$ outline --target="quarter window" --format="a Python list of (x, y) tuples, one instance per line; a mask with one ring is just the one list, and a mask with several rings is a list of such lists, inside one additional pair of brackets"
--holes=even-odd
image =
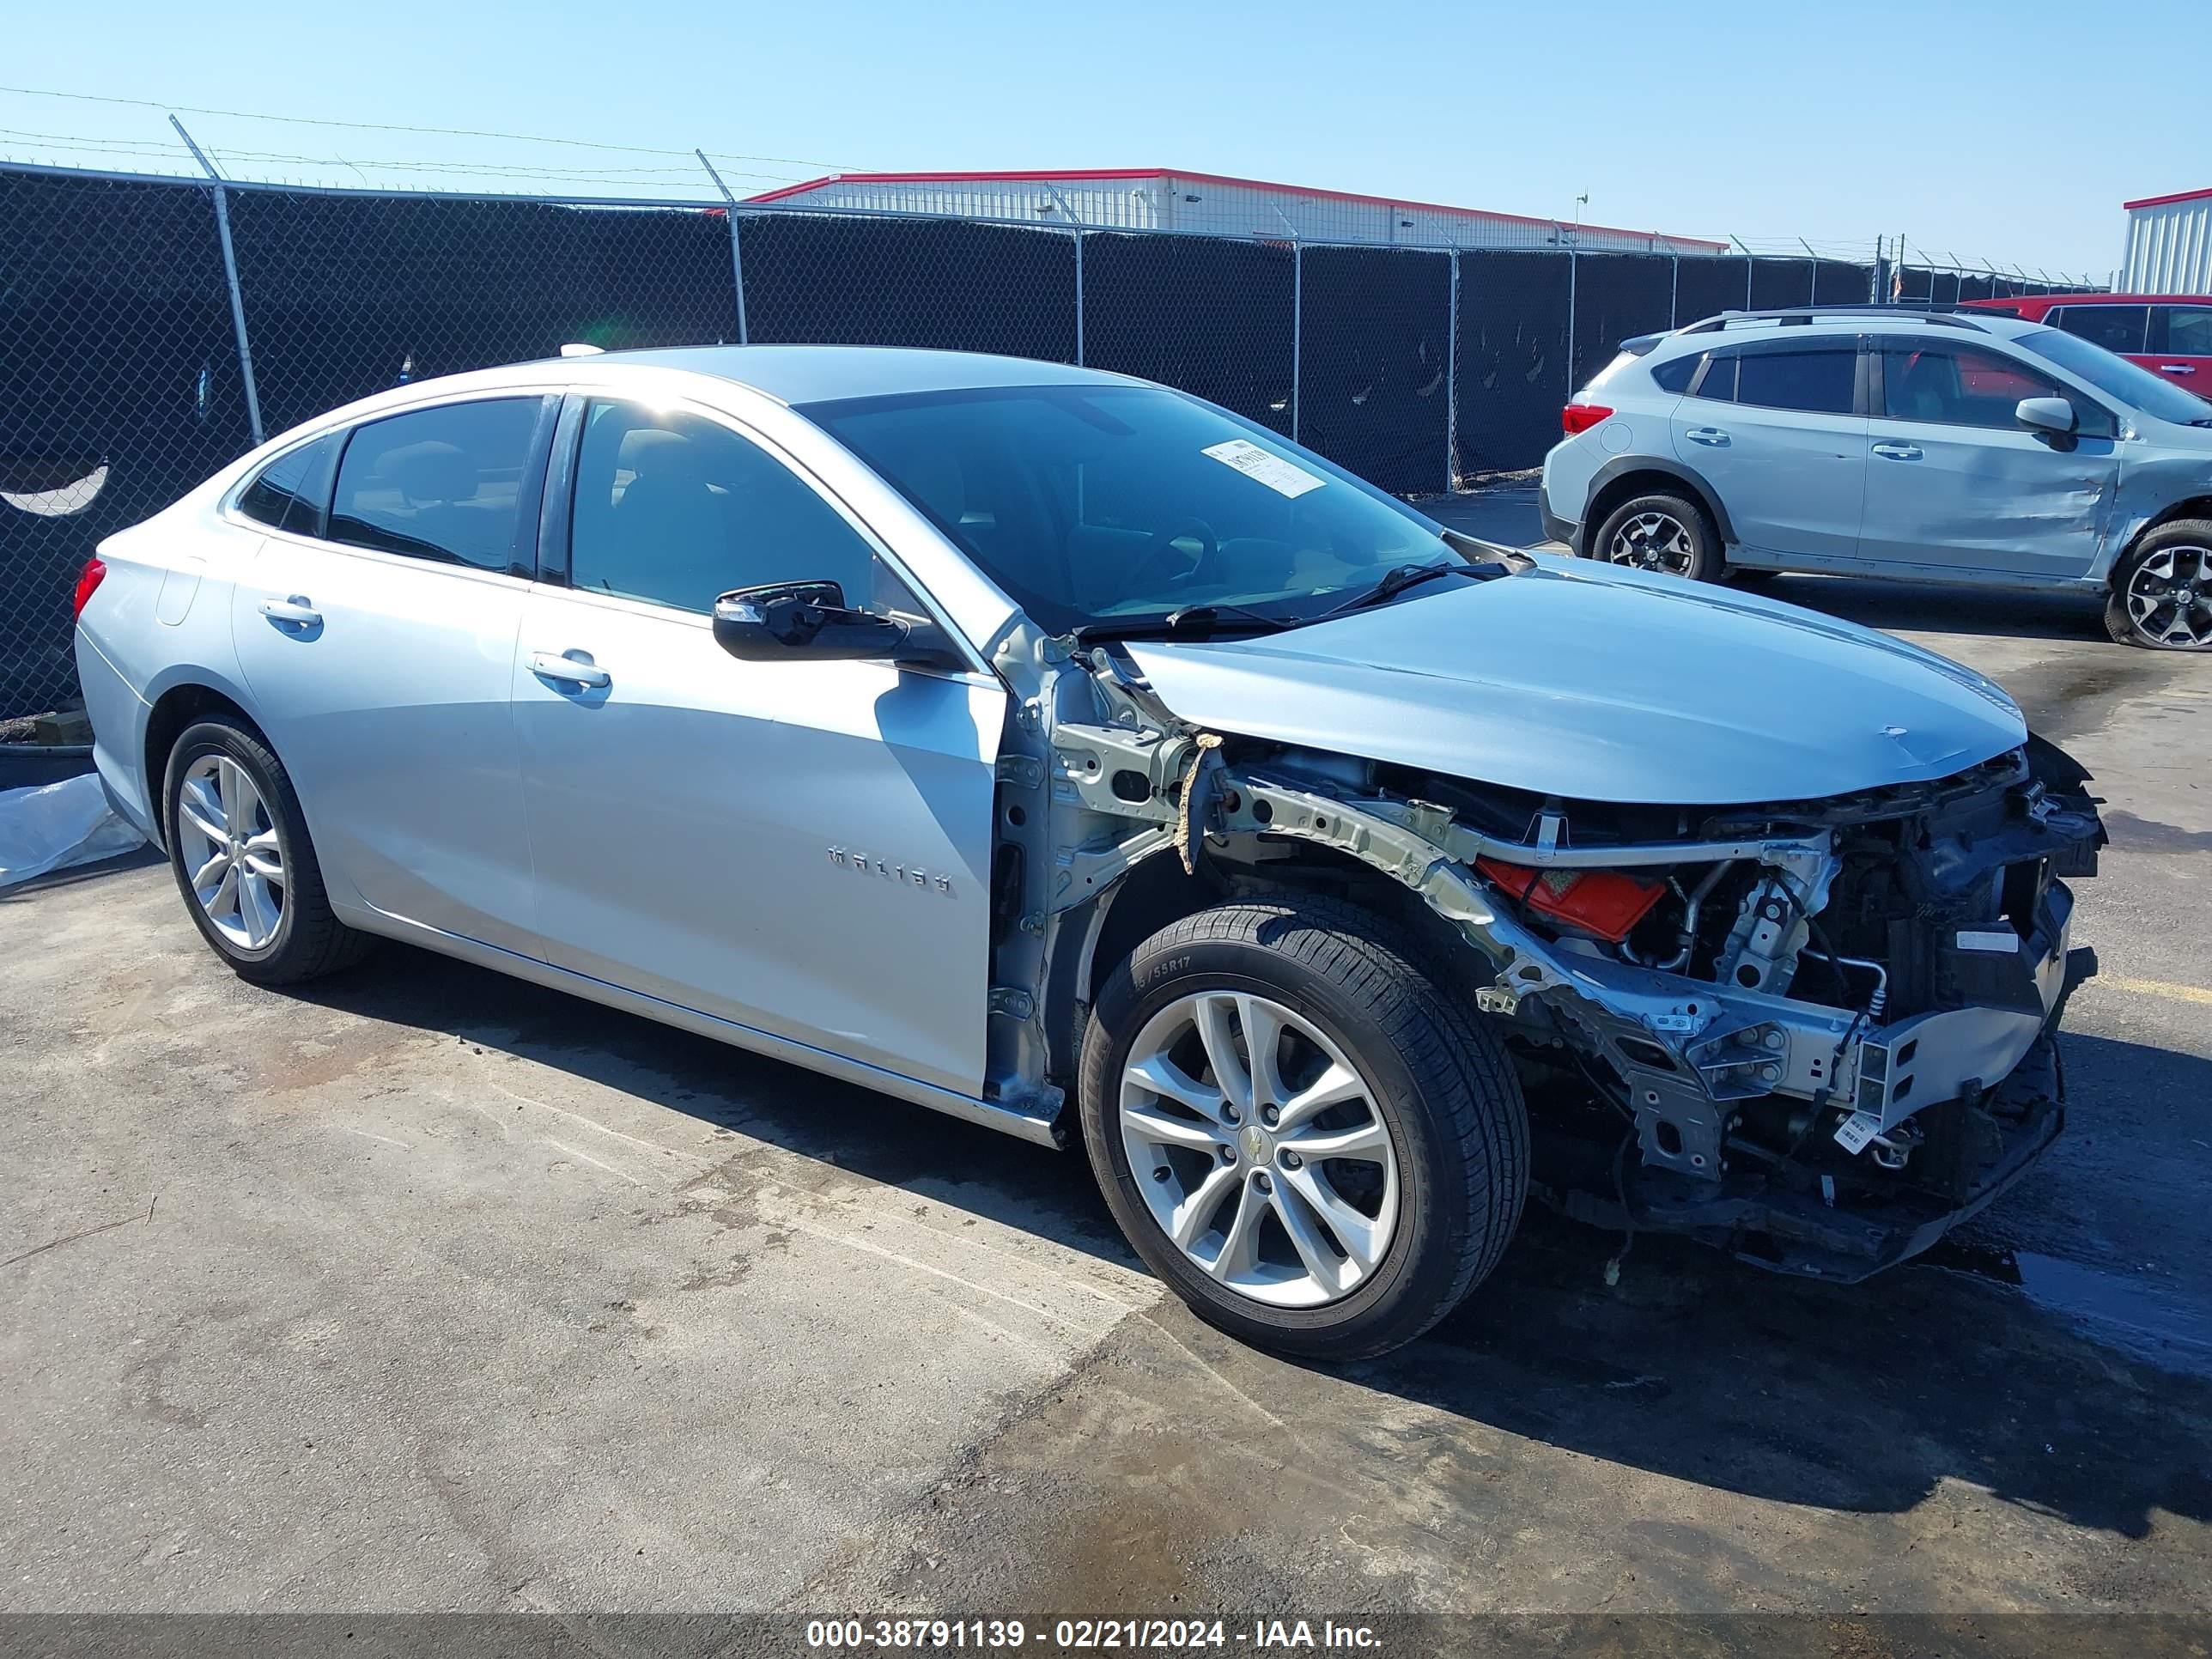
[(1698, 356), (1692, 355), (1676, 358), (1656, 366), (1650, 372), (1652, 380), (1662, 390), (1674, 394), (1685, 392), (1700, 361)]
[(332, 467), (343, 434), (332, 434), (289, 450), (268, 464), (240, 495), (237, 508), (246, 517), (263, 525), (311, 537), (320, 533), (322, 515), (330, 495)]
[(878, 559), (869, 542), (827, 500), (776, 457), (723, 426), (698, 416), (598, 401), (587, 410), (578, 459), (571, 525), (570, 580), (576, 588), (641, 599), (692, 612), (709, 612), (717, 596), (730, 590), (780, 581), (835, 580), (850, 604), (916, 615), (921, 609), (902, 581)]
[(543, 399), (532, 398), (447, 404), (377, 421), (355, 429), (340, 462), (328, 533), (331, 541), (495, 571), (507, 572), (515, 563), (522, 483)]
[(2063, 331), (2082, 337), (2118, 354), (2141, 354), (2145, 351), (2149, 309), (2147, 306), (2085, 305), (2055, 307), (2045, 320), (2057, 325)]
[(1853, 411), (1856, 355), (1855, 345), (1849, 349), (1747, 352), (1741, 356), (1735, 401), (1743, 404), (1797, 411), (1847, 415)]

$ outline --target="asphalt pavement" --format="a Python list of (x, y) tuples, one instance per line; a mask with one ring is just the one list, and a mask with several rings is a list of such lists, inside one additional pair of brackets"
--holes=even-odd
[[(2104, 970), (2074, 1001), (2063, 1048), (2072, 1097), (2068, 1133), (2030, 1178), (1937, 1258), (1850, 1289), (1783, 1280), (1674, 1240), (1642, 1238), (1609, 1284), (1617, 1238), (1534, 1213), (1497, 1274), (1430, 1338), (1381, 1362), (1330, 1370), (1288, 1364), (1223, 1340), (1167, 1298), (1120, 1241), (1082, 1162), (491, 974), (398, 947), (304, 992), (256, 990), (220, 969), (186, 920), (166, 867), (142, 858), (0, 898), (0, 1073), (10, 1084), (9, 1177), (0, 1194), (0, 1611), (412, 1609), (1201, 1613), (1594, 1613), (2212, 1612), (2212, 968), (2207, 664), (2109, 645), (2090, 604), (1791, 577), (1766, 591), (1899, 632), (1990, 672), (2096, 774), (2115, 841), (2077, 915)], [(1507, 534), (1523, 507), (1505, 498), (1453, 509)]]

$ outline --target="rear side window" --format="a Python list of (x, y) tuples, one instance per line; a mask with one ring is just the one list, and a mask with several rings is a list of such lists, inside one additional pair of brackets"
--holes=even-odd
[(1856, 351), (1854, 346), (1844, 349), (1750, 352), (1741, 355), (1735, 401), (1742, 404), (1799, 411), (1846, 415), (1853, 412)]
[(2154, 307), (2152, 351), (2173, 356), (2212, 356), (2212, 306), (2174, 306)]
[(2145, 351), (2149, 312), (2148, 306), (2085, 305), (2055, 307), (2047, 316), (2045, 321), (2118, 354), (2141, 354)]
[(320, 534), (322, 514), (329, 498), (332, 467), (343, 434), (332, 434), (288, 451), (267, 465), (240, 495), (236, 506), (246, 517), (265, 526), (312, 537)]
[(1740, 353), (1708, 353), (1705, 360), (1704, 372), (1696, 381), (1692, 395), (1701, 398), (1732, 403), (1735, 397)]
[(543, 399), (526, 397), (445, 405), (374, 422), (355, 429), (339, 465), (327, 538), (334, 542), (506, 573), (514, 563), (523, 477)]
[(1686, 392), (1702, 358), (1692, 353), (1657, 365), (1651, 371), (1652, 380), (1663, 391), (1678, 394)]

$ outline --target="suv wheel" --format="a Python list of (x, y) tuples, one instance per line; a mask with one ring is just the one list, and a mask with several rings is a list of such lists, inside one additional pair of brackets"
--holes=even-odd
[(1618, 505), (1602, 521), (1589, 544), (1590, 556), (1607, 562), (1702, 580), (1719, 580), (1726, 569), (1720, 536), (1701, 504), (1684, 495), (1657, 494), (1636, 496)]
[(194, 921), (209, 944), (241, 977), (261, 984), (290, 983), (328, 973), (360, 959), (374, 940), (341, 923), (331, 911), (295, 790), (283, 768), (253, 731), (228, 720), (210, 720), (187, 727), (171, 750), (164, 793), (165, 825), (173, 872)]
[(2156, 649), (2199, 651), (2212, 649), (2212, 520), (2185, 520), (2161, 526), (2142, 538), (2114, 573), (2106, 612), (2106, 630), (2115, 641)]
[(1087, 1023), (1079, 1108), (1090, 1155), (1118, 1222), (1142, 1257), (1201, 1317), (1248, 1342), (1304, 1356), (1341, 1360), (1373, 1355), (1414, 1339), (1449, 1312), (1496, 1263), (1519, 1219), (1526, 1185), (1528, 1123), (1518, 1083), (1498, 1041), (1417, 965), (1415, 948), (1373, 915), (1342, 902), (1304, 896), (1204, 911), (1154, 934), (1110, 975)]

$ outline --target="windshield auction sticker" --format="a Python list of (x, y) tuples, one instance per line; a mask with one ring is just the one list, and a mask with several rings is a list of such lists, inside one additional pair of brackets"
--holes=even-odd
[(1234, 440), (1206, 447), (1201, 453), (1231, 467), (1285, 496), (1293, 499), (1322, 486), (1328, 481), (1245, 440)]

